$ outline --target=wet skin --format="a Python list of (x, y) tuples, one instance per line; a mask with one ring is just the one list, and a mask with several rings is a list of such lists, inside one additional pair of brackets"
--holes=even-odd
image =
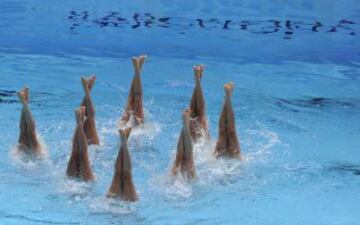
[(90, 92), (93, 86), (96, 79), (95, 75), (90, 77), (89, 79), (81, 78), (82, 84), (85, 94), (83, 101), (81, 105), (85, 107), (85, 113), (86, 119), (84, 123), (84, 131), (89, 145), (93, 144), (98, 145), (100, 144), (99, 138), (97, 133), (95, 117), (95, 108), (90, 95)]
[(79, 178), (85, 181), (90, 181), (94, 180), (94, 176), (92, 171), (88, 154), (88, 144), (84, 130), (85, 111), (86, 111), (85, 107), (79, 107), (75, 112), (76, 122), (76, 126), (72, 142), (72, 150), (70, 158), (68, 164), (66, 173), (68, 177)]
[(205, 102), (201, 85), (201, 80), (204, 68), (204, 66), (202, 65), (196, 65), (198, 66), (194, 66), (194, 70), (195, 80), (196, 84), (193, 92), (190, 104), (191, 113), (190, 118), (191, 116), (190, 125), (190, 133), (193, 140), (195, 141), (202, 137), (210, 138), (209, 137), (208, 126), (207, 122), (207, 118), (205, 110)]
[(141, 74), (143, 63), (145, 62), (146, 56), (144, 55), (140, 55), (142, 56), (132, 58), (135, 74), (132, 81), (129, 93), (127, 105), (124, 113), (121, 120), (121, 123), (126, 124), (127, 124), (133, 116), (133, 120), (131, 126), (135, 127), (140, 125), (143, 124), (144, 120), (143, 103), (143, 93), (140, 74)]
[(222, 110), (218, 125), (219, 127), (219, 131), (218, 138), (215, 149), (215, 153), (216, 157), (222, 156), (226, 156), (230, 157), (239, 158), (241, 157), (241, 153), (240, 146), (237, 135), (235, 124), (235, 118), (234, 114), (231, 100), (233, 88), (233, 83), (228, 83), (224, 85), (225, 93), (225, 99)]
[(121, 140), (121, 144), (117, 158), (115, 163), (114, 174), (112, 182), (107, 194), (107, 197), (112, 198), (119, 198), (123, 200), (133, 202), (138, 200), (138, 198), (134, 184), (132, 178), (132, 167), (130, 155), (127, 145), (127, 141), (131, 131), (131, 128), (128, 128), (124, 130), (119, 130)]
[(194, 179), (196, 177), (196, 173), (194, 164), (193, 153), (193, 147), (189, 126), (190, 115), (191, 113), (189, 109), (183, 112), (183, 126), (178, 140), (176, 156), (174, 164), (172, 168), (172, 173), (174, 176), (179, 173), (180, 173), (190, 179)]
[(26, 87), (18, 93), (18, 95), (19, 99), (22, 104), (22, 109), (19, 126), (20, 130), (18, 142), (18, 150), (21, 152), (25, 152), (31, 154), (37, 155), (41, 154), (41, 146), (38, 140), (36, 133), (36, 128), (35, 123), (28, 105), (29, 103), (29, 89), (30, 88)]

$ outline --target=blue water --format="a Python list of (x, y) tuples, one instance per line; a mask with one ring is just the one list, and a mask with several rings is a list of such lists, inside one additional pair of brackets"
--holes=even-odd
[[(0, 171), (0, 224), (230, 224), (355, 225), (360, 224), (360, 25), (360, 3), (356, 0), (324, 1), (221, 1), (217, 0), (201, 1), (99, 1), (1, 0), (0, 5)], [(126, 103), (128, 91), (133, 74), (130, 57), (143, 53), (150, 55), (142, 73), (146, 122), (145, 127), (132, 133), (129, 144), (133, 165), (133, 177), (140, 199), (134, 204), (112, 201), (104, 198), (113, 174), (113, 168), (119, 145), (117, 123)], [(200, 142), (195, 145), (195, 164), (198, 176), (196, 181), (189, 183), (179, 178), (173, 181), (169, 174), (181, 125), (181, 111), (189, 105), (193, 84), (192, 64), (205, 64), (205, 72), (202, 81), (212, 139), (210, 143)], [(102, 145), (90, 148), (90, 157), (97, 181), (90, 184), (66, 180), (65, 171), (71, 148), (71, 139), (75, 124), (74, 109), (79, 106), (83, 95), (79, 76), (97, 74), (97, 80), (92, 93), (97, 112), (97, 125)], [(223, 84), (229, 81), (235, 82), (233, 102), (236, 115), (236, 124), (244, 158), (241, 162), (234, 160), (215, 160), (212, 154), (217, 135), (217, 123), (223, 98)], [(37, 130), (48, 153), (47, 158), (39, 162), (25, 161), (15, 154), (21, 105), (14, 93), (26, 84), (31, 87), (31, 109), (37, 124)]]

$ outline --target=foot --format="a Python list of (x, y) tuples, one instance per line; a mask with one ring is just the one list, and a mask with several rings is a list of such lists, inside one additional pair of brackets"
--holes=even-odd
[(18, 92), (17, 94), (20, 101), (23, 105), (27, 104), (26, 99), (25, 93), (23, 89), (22, 91)]
[(95, 82), (96, 78), (96, 77), (97, 76), (93, 75), (89, 78), (88, 79), (88, 86), (90, 90), (91, 90)]
[(226, 95), (227, 96), (229, 96), (230, 97), (234, 88), (234, 84), (231, 82), (227, 83), (224, 85), (224, 87)]
[(82, 77), (81, 76), (81, 80), (83, 88), (86, 94), (89, 90), (89, 82), (86, 78)]
[(201, 80), (204, 69), (204, 65), (195, 65), (193, 68), (195, 76), (195, 80), (196, 82), (200, 82), (200, 80)]

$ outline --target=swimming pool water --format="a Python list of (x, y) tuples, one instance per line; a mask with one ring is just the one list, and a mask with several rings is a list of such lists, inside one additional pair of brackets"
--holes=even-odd
[[(191, 1), (95, 1), (4, 1), (0, 2), (0, 155), (0, 224), (268, 224), (341, 224), (352, 225), (359, 224), (360, 184), (360, 75), (359, 40), (360, 4), (354, 0), (333, 2), (323, 1)], [(142, 73), (146, 122), (144, 129), (134, 131), (129, 141), (129, 146), (133, 164), (133, 177), (139, 196), (139, 202), (132, 204), (108, 200), (105, 196), (113, 174), (113, 168), (119, 145), (119, 139), (116, 125), (125, 105), (133, 72), (130, 57), (142, 53), (150, 55)], [(194, 84), (192, 66), (200, 63), (206, 65), (202, 85), (204, 91), (212, 142), (195, 144), (195, 163), (198, 179), (192, 183), (170, 179), (169, 170), (174, 158), (176, 143), (181, 127), (181, 111), (188, 106)], [(74, 109), (80, 104), (83, 94), (79, 76), (97, 74), (97, 79), (92, 95), (96, 108), (97, 125), (102, 144), (98, 147), (90, 146), (90, 155), (96, 181), (90, 184), (66, 180), (65, 171), (71, 148), (71, 139), (75, 126)], [(15, 94), (25, 83), (30, 86), (32, 112), (37, 124), (37, 130), (48, 152), (47, 160), (39, 162), (25, 161), (13, 153), (17, 140), (21, 106)], [(217, 135), (217, 123), (223, 99), (223, 84), (229, 81), (235, 82), (233, 102), (237, 128), (244, 160), (215, 160), (212, 154)]]

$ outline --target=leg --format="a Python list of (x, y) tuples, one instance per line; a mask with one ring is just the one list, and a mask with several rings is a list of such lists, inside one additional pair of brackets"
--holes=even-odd
[(89, 87), (91, 87), (90, 83), (95, 81), (95, 77), (91, 78), (93, 79), (87, 80), (85, 78), (81, 78), (84, 91), (85, 91), (84, 104), (86, 109), (85, 114), (87, 117), (84, 123), (84, 130), (89, 143), (90, 144), (99, 144), (99, 139), (97, 133), (95, 121), (95, 111), (93, 103), (90, 95), (90, 91)]
[(227, 147), (227, 129), (226, 112), (226, 108), (224, 104), (223, 109), (219, 120), (218, 129), (219, 129), (218, 138), (215, 149), (215, 153), (216, 157), (223, 155), (226, 151)]
[(18, 93), (19, 100), (20, 100), (23, 106), (23, 107), (20, 120), (20, 130), (19, 141), (20, 147), (18, 148), (22, 151), (27, 151), (38, 154), (41, 153), (40, 144), (37, 138), (36, 133), (35, 121), (33, 119), (30, 110), (28, 106), (29, 92), (28, 87), (25, 87), (23, 90)]

